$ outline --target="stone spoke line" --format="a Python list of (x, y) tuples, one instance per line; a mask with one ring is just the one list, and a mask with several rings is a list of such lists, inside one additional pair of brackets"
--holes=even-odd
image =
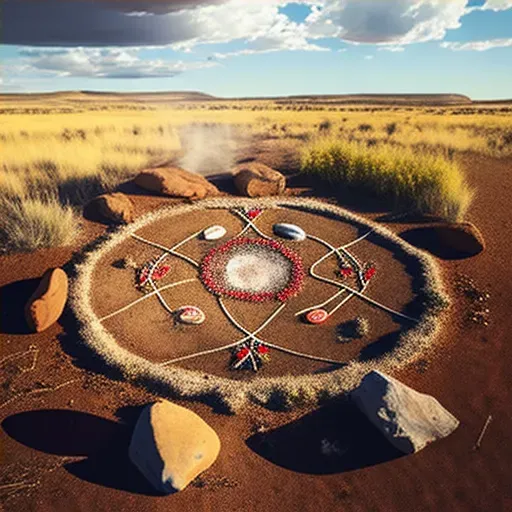
[(148, 299), (153, 296), (157, 295), (157, 293), (184, 284), (195, 282), (199, 283), (200, 281), (196, 278), (192, 278), (169, 284), (157, 289), (159, 290), (150, 292), (115, 311), (99, 319), (100, 323), (115, 316)]
[(220, 347), (199, 352), (177, 358), (160, 363), (159, 364), (163, 366), (174, 363), (205, 355), (208, 355), (222, 351), (232, 348), (244, 343), (253, 338), (273, 321), (286, 305), (287, 304), (283, 303), (262, 323), (258, 329), (243, 338), (236, 341)]
[(200, 230), (187, 237), (170, 248), (145, 239), (135, 234), (130, 235), (135, 239), (142, 242), (165, 251), (153, 264), (148, 275), (148, 281), (150, 285), (163, 307), (172, 316), (174, 313), (173, 309), (168, 305), (157, 286), (155, 284), (153, 280), (153, 273), (160, 263), (170, 254), (171, 254), (184, 260), (197, 268), (199, 267), (199, 264), (187, 256), (177, 252), (177, 249), (198, 236), (204, 231)]
[[(345, 362), (321, 357), (308, 354), (292, 350), (269, 342), (263, 340), (255, 335), (256, 331), (252, 333), (240, 324), (230, 313), (227, 309), (221, 298), (219, 296), (218, 301), (221, 308), (224, 313), (234, 326), (247, 335), (253, 342), (255, 341), (266, 346), (285, 353), (296, 356), (316, 361), (339, 365), (345, 364)], [(286, 304), (283, 304), (280, 309), (277, 310), (276, 313), (280, 312)]]
[[(316, 266), (337, 251), (331, 244), (311, 235), (306, 235), (310, 238), (322, 244), (327, 247), (331, 247), (330, 251), (325, 255), (314, 263), (310, 269), (310, 273), (314, 278), (342, 289), (350, 293), (349, 297), (346, 298), (345, 301), (350, 297), (356, 296), (376, 307), (385, 311), (394, 316), (396, 316), (415, 323), (419, 323), (418, 319), (409, 316), (392, 309), (364, 294), (364, 292), (368, 283), (364, 284), (363, 285), (361, 290), (356, 290), (338, 281), (333, 280), (320, 275), (315, 272)], [(343, 251), (347, 254), (346, 248), (362, 240), (371, 234), (374, 230), (371, 230), (363, 236), (347, 245), (343, 246)]]
[[(374, 231), (371, 230), (358, 238), (348, 243), (338, 247), (333, 246), (321, 238), (308, 234), (307, 237), (314, 241), (323, 245), (329, 249), (329, 252), (317, 260), (310, 268), (310, 273), (313, 277), (321, 281), (323, 279), (315, 274), (315, 268), (326, 259), (335, 253), (341, 261), (342, 259), (340, 251), (344, 252), (347, 256), (353, 262), (356, 267), (360, 281), (361, 292), (364, 292), (368, 283), (364, 284), (360, 269), (360, 265), (357, 260), (347, 249), (365, 239)], [(296, 313), (295, 316), (299, 316), (315, 309), (322, 308), (347, 291), (346, 289), (342, 288), (337, 292), (322, 303), (306, 308)], [(333, 315), (336, 311), (349, 301), (354, 295), (351, 293), (336, 306), (329, 314), (329, 316)]]
[[(243, 220), (247, 224), (244, 228), (236, 237), (242, 236), (250, 227), (259, 235), (264, 238), (268, 240), (272, 239), (271, 237), (265, 234), (256, 226), (254, 222), (250, 219), (243, 213), (235, 209), (230, 210)], [(260, 212), (257, 218), (261, 217), (263, 212)]]

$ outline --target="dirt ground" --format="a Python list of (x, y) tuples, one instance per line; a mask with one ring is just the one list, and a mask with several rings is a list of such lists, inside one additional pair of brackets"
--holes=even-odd
[[(221, 415), (198, 403), (183, 403), (201, 415), (218, 433), (223, 447), (216, 463), (183, 492), (167, 497), (155, 495), (127, 458), (127, 444), (140, 407), (156, 397), (122, 382), (108, 379), (81, 365), (80, 345), (63, 335), (63, 325), (55, 325), (40, 335), (27, 334), (22, 320), (23, 304), (46, 267), (64, 265), (83, 244), (104, 232), (104, 227), (84, 220), (81, 238), (74, 248), (0, 257), (0, 358), (2, 362), (0, 377), (0, 500), (5, 511), (225, 511), (456, 511), (503, 511), (512, 509), (512, 487), (510, 483), (512, 414), (512, 347), (509, 333), (512, 323), (508, 307), (512, 304), (512, 269), (508, 266), (510, 225), (509, 202), (512, 191), (512, 161), (469, 155), (459, 157), (470, 181), (478, 190), (469, 218), (481, 228), (488, 248), (477, 257), (462, 260), (438, 252), (438, 248), (430, 243), (428, 225), (387, 223), (387, 227), (437, 254), (455, 303), (451, 324), (445, 329), (442, 349), (436, 358), (426, 357), (397, 375), (402, 381), (420, 391), (432, 394), (462, 422), (455, 433), (414, 455), (400, 458), (350, 404), (343, 400), (312, 411), (274, 412), (253, 406), (236, 416)], [(258, 159), (281, 168), (293, 168), (293, 157), (270, 142), (259, 147)], [(456, 286), (467, 279), (491, 297), (482, 304)], [(358, 207), (353, 198), (337, 197), (342, 204), (374, 220), (386, 212)], [(135, 199), (139, 213), (172, 201), (138, 195)], [(301, 179), (289, 178), (293, 194), (320, 195), (322, 190), (311, 191)], [(489, 308), (489, 326), (468, 321), (468, 315)], [(479, 450), (472, 449), (489, 414), (493, 417)]]

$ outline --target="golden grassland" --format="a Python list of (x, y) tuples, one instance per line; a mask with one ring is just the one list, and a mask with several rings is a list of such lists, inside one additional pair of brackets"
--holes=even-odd
[[(451, 160), (457, 151), (471, 151), (499, 157), (512, 155), (512, 110), (509, 105), (425, 107), (338, 105), (266, 101), (213, 101), (170, 103), (155, 103), (111, 101), (94, 102), (94, 94), (85, 102), (80, 94), (76, 99), (69, 95), (63, 99), (3, 102), (0, 136), (1, 165), (0, 172), (0, 247), (4, 250), (28, 250), (70, 243), (76, 228), (77, 209), (94, 195), (114, 188), (150, 163), (172, 157), (180, 148), (178, 127), (194, 123), (217, 123), (233, 125), (256, 138), (295, 139), (311, 150), (312, 144), (334, 144), (333, 152), (346, 151), (359, 162), (355, 167), (368, 177), (386, 174), (387, 191), (394, 186), (389, 177), (400, 159), (399, 184), (402, 191), (395, 194), (397, 201), (404, 197), (403, 190), (412, 169), (428, 168), (423, 177), (436, 174), (439, 183), (428, 192), (443, 190), (452, 203), (461, 190), (460, 207), (448, 206), (436, 209), (447, 218), (460, 218), (469, 204), (470, 195), (456, 166)], [(330, 151), (319, 152), (317, 147), (315, 155), (318, 169), (313, 169), (312, 159), (306, 167), (311, 172), (327, 172), (332, 179), (336, 171), (319, 161), (319, 155), (327, 156)], [(404, 159), (415, 160), (415, 165), (403, 164)], [(344, 173), (338, 171), (337, 178), (344, 179)], [(369, 163), (362, 166), (360, 162), (369, 158)], [(412, 173), (418, 178), (421, 171)], [(417, 188), (410, 187), (411, 195)]]

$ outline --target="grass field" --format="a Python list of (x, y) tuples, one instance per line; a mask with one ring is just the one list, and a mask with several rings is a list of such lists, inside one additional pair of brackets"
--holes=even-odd
[[(0, 243), (3, 250), (27, 250), (70, 243), (75, 232), (78, 209), (92, 197), (103, 191), (112, 189), (152, 162), (172, 157), (180, 148), (179, 127), (193, 123), (216, 123), (236, 126), (237, 130), (255, 138), (296, 139), (307, 147), (332, 141), (353, 154), (357, 146), (359, 162), (368, 158), (380, 168), (384, 158), (393, 163), (387, 172), (392, 174), (399, 153), (403, 159), (416, 160), (415, 169), (431, 169), (422, 175), (437, 175), (438, 185), (429, 188), (430, 195), (443, 191), (450, 204), (435, 208), (447, 218), (461, 218), (469, 203), (470, 195), (451, 162), (458, 151), (470, 151), (500, 157), (512, 155), (512, 110), (509, 105), (459, 106), (429, 107), (321, 104), (304, 101), (289, 102), (269, 101), (193, 101), (170, 103), (95, 99), (95, 96), (71, 95), (3, 102), (0, 147), (2, 162), (0, 173)], [(402, 201), (407, 165), (400, 164), (401, 190), (394, 195), (396, 201)], [(357, 165), (369, 177), (368, 165)], [(326, 165), (313, 169), (310, 161), (309, 171), (320, 172)], [(62, 224), (62, 229), (55, 229), (56, 218)], [(393, 182), (388, 180), (388, 194)], [(342, 171), (337, 177), (343, 179)]]

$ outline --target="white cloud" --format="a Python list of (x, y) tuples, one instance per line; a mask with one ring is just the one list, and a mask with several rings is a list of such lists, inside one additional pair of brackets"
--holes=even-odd
[(29, 49), (22, 51), (21, 66), (18, 67), (18, 73), (29, 74), (38, 72), (63, 77), (120, 78), (132, 79), (158, 77), (172, 77), (188, 70), (216, 66), (214, 62), (199, 61), (201, 62), (165, 61), (160, 59), (144, 60), (138, 56), (138, 49), (106, 48), (102, 49), (77, 47), (79, 48), (55, 49), (51, 48)]
[(512, 47), (512, 37), (507, 39), (497, 39), (477, 41), (461, 42), (445, 42), (441, 43), (441, 47), (455, 51), (485, 51), (496, 48)]
[(337, 37), (343, 40), (361, 43), (399, 45), (443, 39), (447, 30), (459, 28), (461, 16), (465, 15), (467, 0), (395, 0), (391, 3), (380, 0), (332, 0), (324, 2), (323, 8), (314, 7), (307, 21), (310, 37)]
[(405, 50), (406, 49), (402, 46), (391, 45), (389, 46), (381, 46), (377, 49), (380, 51), (397, 52), (404, 52)]
[[(467, 0), (302, 0), (292, 2), (285, 0), (219, 0), (215, 1), (195, 0), (172, 2), (168, 0), (119, 2), (83, 1), (63, 2), (59, 0), (24, 2), (4, 0), (4, 30), (3, 39), (5, 43), (50, 46), (145, 46), (172, 45), (176, 49), (187, 50), (199, 44), (220, 43), (241, 40), (253, 45), (251, 49), (264, 51), (273, 49), (318, 50), (312, 39), (336, 37), (349, 42), (396, 45), (442, 39), (447, 30), (460, 27), (460, 19), (466, 12)], [(301, 3), (311, 6), (311, 12), (304, 23), (294, 22), (278, 9), (290, 3)], [(511, 0), (489, 0), (495, 7)]]
[(512, 8), (512, 0), (487, 0), (485, 4), (480, 8), (483, 10), (489, 10), (498, 11), (507, 10)]

